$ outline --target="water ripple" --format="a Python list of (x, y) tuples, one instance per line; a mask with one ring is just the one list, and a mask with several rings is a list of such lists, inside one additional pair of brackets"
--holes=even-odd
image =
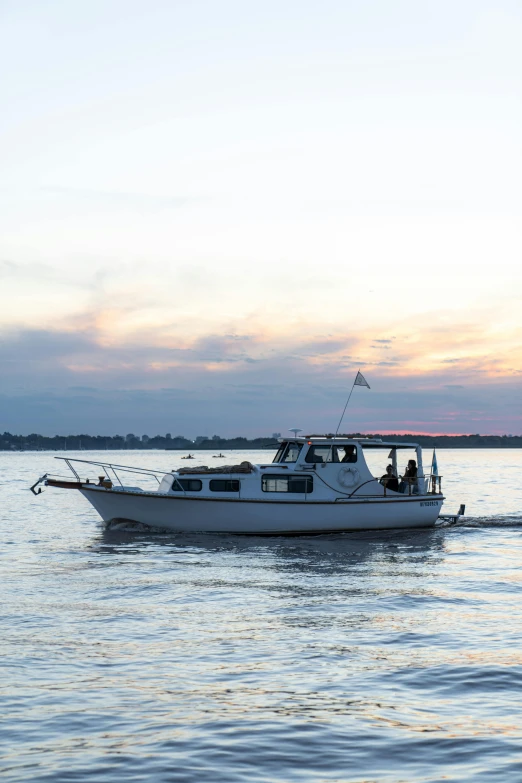
[[(47, 492), (35, 499), (24, 491), (30, 479), (46, 471), (48, 454), (0, 455), (2, 482), (2, 567), (0, 717), (1, 767), (6, 781), (145, 781), (299, 783), (434, 783), (441, 780), (516, 783), (522, 778), (522, 729), (519, 719), (522, 688), (521, 495), (518, 483), (522, 454), (495, 454), (495, 466), (505, 479), (501, 498), (490, 487), (481, 494), (479, 479), (485, 475), (489, 452), (440, 452), (439, 461), (454, 483), (448, 483), (449, 511), (466, 501), (470, 517), (431, 530), (393, 531), (285, 539), (179, 535), (125, 523), (101, 524), (74, 493)], [(163, 454), (143, 454), (144, 465), (160, 464)]]

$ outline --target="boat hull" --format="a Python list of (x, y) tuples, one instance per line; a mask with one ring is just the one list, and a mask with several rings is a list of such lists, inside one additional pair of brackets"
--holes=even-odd
[(322, 502), (308, 501), (272, 501), (240, 499), (204, 499), (154, 493), (133, 493), (114, 490), (106, 491), (93, 487), (88, 489), (83, 486), (80, 491), (94, 507), (104, 521), (122, 519), (179, 532), (203, 532), (266, 535), (292, 535), (350, 531), (427, 527), (434, 526), (443, 503), (443, 496), (409, 496), (401, 498), (371, 498)]

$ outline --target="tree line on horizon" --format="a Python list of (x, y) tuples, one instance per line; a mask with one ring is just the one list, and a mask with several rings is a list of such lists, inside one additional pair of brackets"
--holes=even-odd
[[(70, 451), (87, 450), (91, 451), (116, 450), (203, 450), (244, 449), (255, 450), (277, 445), (276, 435), (251, 439), (241, 436), (230, 438), (225, 438), (215, 435), (210, 438), (199, 436), (195, 441), (180, 435), (174, 436), (169, 434), (150, 437), (146, 435), (139, 437), (132, 434), (125, 436), (94, 436), (85, 434), (45, 436), (34, 433), (26, 436), (4, 432), (0, 437), (0, 451)], [(424, 447), (455, 448), (522, 448), (522, 436), (512, 435), (417, 435), (413, 434), (391, 435), (349, 433), (342, 436), (353, 438), (379, 438), (399, 442), (414, 442)]]

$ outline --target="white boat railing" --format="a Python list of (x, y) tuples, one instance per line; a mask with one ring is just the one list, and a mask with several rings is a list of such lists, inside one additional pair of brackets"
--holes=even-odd
[[(397, 480), (405, 485), (403, 490), (400, 490), (400, 494), (415, 495), (442, 494), (441, 482), (442, 476), (430, 474), (423, 476), (419, 476), (414, 479), (392, 477), (386, 478), (373, 477), (357, 486), (349, 495), (350, 498), (365, 486), (376, 482), (383, 487), (383, 496), (387, 497), (387, 484), (393, 480)], [(419, 489), (422, 485), (424, 490)]]
[[(422, 475), (415, 478), (402, 477), (397, 480), (407, 486), (407, 494), (403, 489), (402, 493), (410, 495), (415, 494), (419, 494), (423, 495), (428, 494), (442, 494), (441, 482), (442, 476), (431, 474), (422, 476)], [(379, 479), (379, 483), (381, 483), (384, 489), (384, 495), (386, 495), (387, 484), (395, 477), (391, 477), (390, 479), (385, 478)], [(420, 486), (423, 486), (424, 491), (420, 491)]]
[(144, 475), (154, 477), (159, 485), (162, 480), (157, 476), (163, 476), (172, 471), (164, 470), (161, 471), (139, 467), (128, 466), (111, 463), (92, 460), (84, 460), (75, 458), (55, 457), (55, 459), (64, 461), (78, 481), (81, 481), (80, 476), (71, 463), (80, 463), (95, 466), (103, 470), (108, 480), (112, 482), (111, 471), (118, 483), (122, 488), (124, 486), (119, 476), (117, 471)]

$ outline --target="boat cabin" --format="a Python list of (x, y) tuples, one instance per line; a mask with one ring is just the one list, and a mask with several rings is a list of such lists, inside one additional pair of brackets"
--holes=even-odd
[(388, 456), (396, 474), (398, 469), (397, 460), (397, 451), (409, 449), (416, 451), (416, 461), (419, 475), (422, 475), (422, 449), (417, 443), (402, 443), (383, 441), (382, 439), (356, 438), (351, 439), (347, 438), (330, 436), (308, 436), (292, 439), (293, 440), (279, 438), (280, 445), (272, 463), (291, 464), (297, 463), (312, 464), (337, 463), (348, 462), (352, 463), (365, 462), (364, 451), (369, 450), (388, 450)]
[[(178, 469), (164, 477), (158, 491), (189, 494), (202, 492), (216, 498), (215, 494), (245, 497), (266, 497), (266, 493), (281, 493), (300, 494), (319, 500), (357, 496), (364, 497), (387, 496), (397, 494), (425, 494), (428, 489), (422, 463), (422, 451), (418, 444), (390, 442), (378, 439), (325, 436), (308, 436), (289, 439), (281, 438), (272, 462), (254, 465), (247, 461), (240, 464), (217, 467), (204, 466)], [(414, 480), (405, 482), (400, 479), (406, 467), (399, 469), (397, 451), (410, 449), (415, 451), (416, 472)], [(386, 465), (392, 464), (391, 474), (387, 478)]]

